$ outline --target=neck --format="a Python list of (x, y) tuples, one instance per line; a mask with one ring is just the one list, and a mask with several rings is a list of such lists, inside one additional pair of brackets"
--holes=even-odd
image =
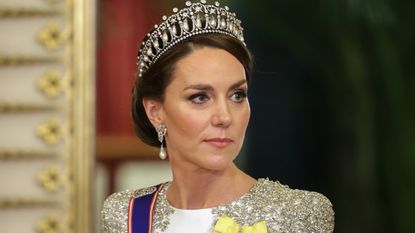
[(216, 171), (197, 169), (185, 172), (181, 169), (173, 169), (173, 180), (167, 192), (167, 199), (174, 207), (182, 209), (197, 209), (208, 208), (226, 204), (237, 199), (247, 192), (256, 182), (254, 179), (243, 172), (232, 163), (227, 169), (220, 171)]

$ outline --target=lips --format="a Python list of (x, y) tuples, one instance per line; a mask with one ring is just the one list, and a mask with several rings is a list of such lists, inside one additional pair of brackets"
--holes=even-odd
[(203, 141), (207, 143), (210, 145), (217, 148), (224, 148), (228, 146), (229, 144), (233, 143), (233, 140), (228, 138), (210, 138), (212, 139), (207, 139)]

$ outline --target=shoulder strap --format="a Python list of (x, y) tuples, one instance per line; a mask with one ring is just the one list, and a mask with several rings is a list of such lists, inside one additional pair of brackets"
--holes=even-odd
[(129, 200), (128, 213), (128, 233), (152, 233), (152, 223), (153, 211), (157, 197), (159, 192), (163, 186), (163, 184), (160, 184), (152, 188), (155, 190), (147, 194), (137, 197), (133, 197)]

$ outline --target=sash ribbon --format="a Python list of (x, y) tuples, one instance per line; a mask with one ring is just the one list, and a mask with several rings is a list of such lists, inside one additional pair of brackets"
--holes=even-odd
[(128, 233), (152, 233), (152, 220), (154, 207), (158, 194), (162, 187), (162, 184), (159, 185), (155, 186), (155, 191), (149, 194), (135, 198), (130, 199), (128, 214)]

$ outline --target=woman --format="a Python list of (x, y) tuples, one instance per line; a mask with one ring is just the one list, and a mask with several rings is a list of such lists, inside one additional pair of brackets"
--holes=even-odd
[(332, 232), (334, 227), (334, 214), (330, 201), (319, 193), (291, 189), (279, 183), (264, 179), (255, 180), (237, 168), (233, 162), (241, 149), (250, 115), (250, 109), (247, 96), (252, 64), (251, 56), (243, 40), (243, 30), (238, 19), (227, 7), (223, 8), (217, 3), (210, 5), (203, 0), (199, 3), (186, 2), (186, 7), (180, 10), (174, 9), (174, 14), (169, 17), (163, 17), (163, 22), (154, 29), (145, 39), (139, 52), (139, 74), (133, 89), (132, 104), (132, 114), (137, 135), (146, 143), (153, 146), (160, 146), (160, 158), (169, 158), (173, 176), (173, 181), (152, 187), (113, 194), (105, 201), (102, 213), (104, 232), (136, 232), (175, 233), (198, 232), (208, 233), (243, 232)]

